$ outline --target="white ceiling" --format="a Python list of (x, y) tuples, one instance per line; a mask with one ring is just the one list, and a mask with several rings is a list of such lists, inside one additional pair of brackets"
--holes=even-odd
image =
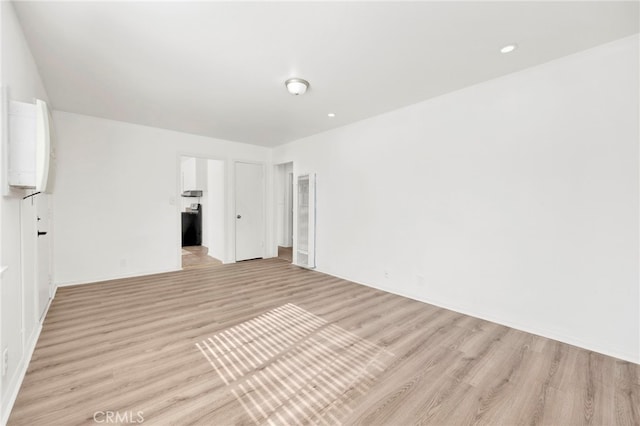
[[(446, 93), (638, 32), (639, 2), (280, 2), (47, 2), (14, 3), (54, 108), (67, 111), (259, 145), (274, 146)], [(288, 95), (283, 81), (294, 76), (309, 80), (311, 87), (305, 96)], [(515, 42), (520, 48), (508, 55), (498, 53), (503, 45)], [(326, 115), (333, 111), (337, 116), (331, 120)]]

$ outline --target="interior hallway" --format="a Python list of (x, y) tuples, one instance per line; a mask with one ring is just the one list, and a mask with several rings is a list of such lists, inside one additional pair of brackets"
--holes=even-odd
[(208, 255), (208, 248), (204, 246), (184, 246), (182, 249), (182, 268), (189, 268), (206, 267), (223, 265), (221, 261)]

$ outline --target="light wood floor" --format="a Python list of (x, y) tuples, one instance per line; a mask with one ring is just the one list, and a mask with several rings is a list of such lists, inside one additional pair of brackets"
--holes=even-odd
[(276, 258), (95, 284), (60, 288), (48, 314), (32, 360), (10, 418), (9, 425), (67, 425), (94, 424), (94, 412), (103, 422), (108, 411), (134, 418), (140, 412), (146, 425), (191, 424), (215, 425), (267, 423), (280, 424), (408, 424), (463, 425), (471, 424), (640, 425), (640, 366), (318, 273), (298, 268)]
[(204, 246), (184, 246), (182, 249), (182, 267), (185, 268), (208, 267), (222, 265), (221, 261), (208, 255), (208, 248)]
[(290, 264), (292, 261), (292, 247), (286, 247), (278, 246), (278, 258), (288, 261)]

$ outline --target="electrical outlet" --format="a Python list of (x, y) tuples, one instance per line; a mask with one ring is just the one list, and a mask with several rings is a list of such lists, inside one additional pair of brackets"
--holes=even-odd
[(9, 357), (8, 348), (5, 348), (2, 355), (2, 366), (1, 371), (2, 369), (2, 374), (0, 375), (4, 376), (6, 375), (8, 368)]
[(390, 277), (390, 272), (387, 270), (385, 270), (384, 273), (384, 277), (385, 279), (389, 279)]

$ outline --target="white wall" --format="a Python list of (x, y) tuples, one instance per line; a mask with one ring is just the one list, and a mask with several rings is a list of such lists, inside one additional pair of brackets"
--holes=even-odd
[(191, 157), (181, 157), (181, 163), (182, 185), (182, 192), (189, 190), (196, 190), (196, 159)]
[(640, 363), (639, 225), (639, 156), (638, 37), (624, 39), (380, 116), (278, 147), (273, 153), (273, 163), (294, 161), (295, 173), (317, 172), (317, 269), (397, 293)]
[(207, 160), (202, 158), (195, 159), (196, 163), (195, 173), (196, 175), (196, 182), (194, 188), (202, 191), (203, 195), (199, 198), (185, 198), (185, 200), (190, 200), (194, 203), (197, 202), (201, 204), (202, 220), (201, 237), (202, 239), (201, 244), (207, 248), (209, 245), (208, 236), (209, 238), (210, 221), (208, 195), (207, 186), (208, 182), (207, 177), (208, 173), (207, 168)]
[[(11, 191), (8, 195), (2, 196), (0, 202), (1, 235), (0, 240), (0, 267), (4, 266), (8, 267), (2, 277), (1, 300), (1, 334), (0, 349), (9, 348), (9, 362), (7, 375), (1, 380), (0, 398), (0, 414), (8, 417), (8, 408), (17, 394), (40, 324), (28, 318), (23, 331), (23, 307), (21, 274), (20, 207), (21, 198), (26, 195), (26, 191)], [(11, 3), (3, 0), (0, 4), (1, 16), (1, 86), (7, 89), (10, 99), (26, 102), (33, 102), (35, 98), (49, 100)], [(36, 300), (26, 300), (23, 302), (31, 306)], [(3, 188), (6, 183), (3, 174), (1, 184)], [(1, 122), (2, 129), (6, 129), (6, 122)], [(34, 291), (27, 289), (29, 294), (34, 295)]]
[(207, 191), (207, 186), (208, 182), (207, 177), (208, 173), (207, 166), (207, 159), (201, 158), (196, 158), (196, 189), (204, 191)]
[(208, 221), (207, 240), (206, 246), (209, 248), (209, 255), (221, 261), (224, 257), (225, 235), (225, 220), (224, 215), (225, 211), (224, 207), (225, 193), (224, 179), (225, 175), (224, 166), (224, 162), (216, 160), (208, 160), (208, 177), (207, 194), (208, 212), (206, 213)]
[(293, 169), (292, 162), (275, 166), (275, 171), (274, 182), (275, 186), (274, 191), (276, 198), (275, 204), (276, 208), (276, 242), (278, 246), (287, 247), (292, 247), (292, 195), (289, 180), (289, 173), (292, 173)]
[[(68, 113), (55, 112), (54, 119), (58, 136), (58, 169), (54, 202), (54, 226), (56, 230), (54, 241), (54, 279), (57, 284), (83, 283), (108, 279), (180, 269), (181, 226), (180, 221), (180, 156), (223, 159), (228, 165), (235, 159), (268, 162), (269, 151), (265, 148), (176, 132)], [(234, 260), (234, 237), (227, 240), (223, 260)], [(226, 224), (232, 237), (234, 233), (235, 221), (228, 220)], [(227, 175), (226, 187), (231, 189), (233, 176)], [(233, 206), (233, 199), (227, 199), (227, 206)], [(227, 191), (228, 196), (232, 197), (232, 191)]]

